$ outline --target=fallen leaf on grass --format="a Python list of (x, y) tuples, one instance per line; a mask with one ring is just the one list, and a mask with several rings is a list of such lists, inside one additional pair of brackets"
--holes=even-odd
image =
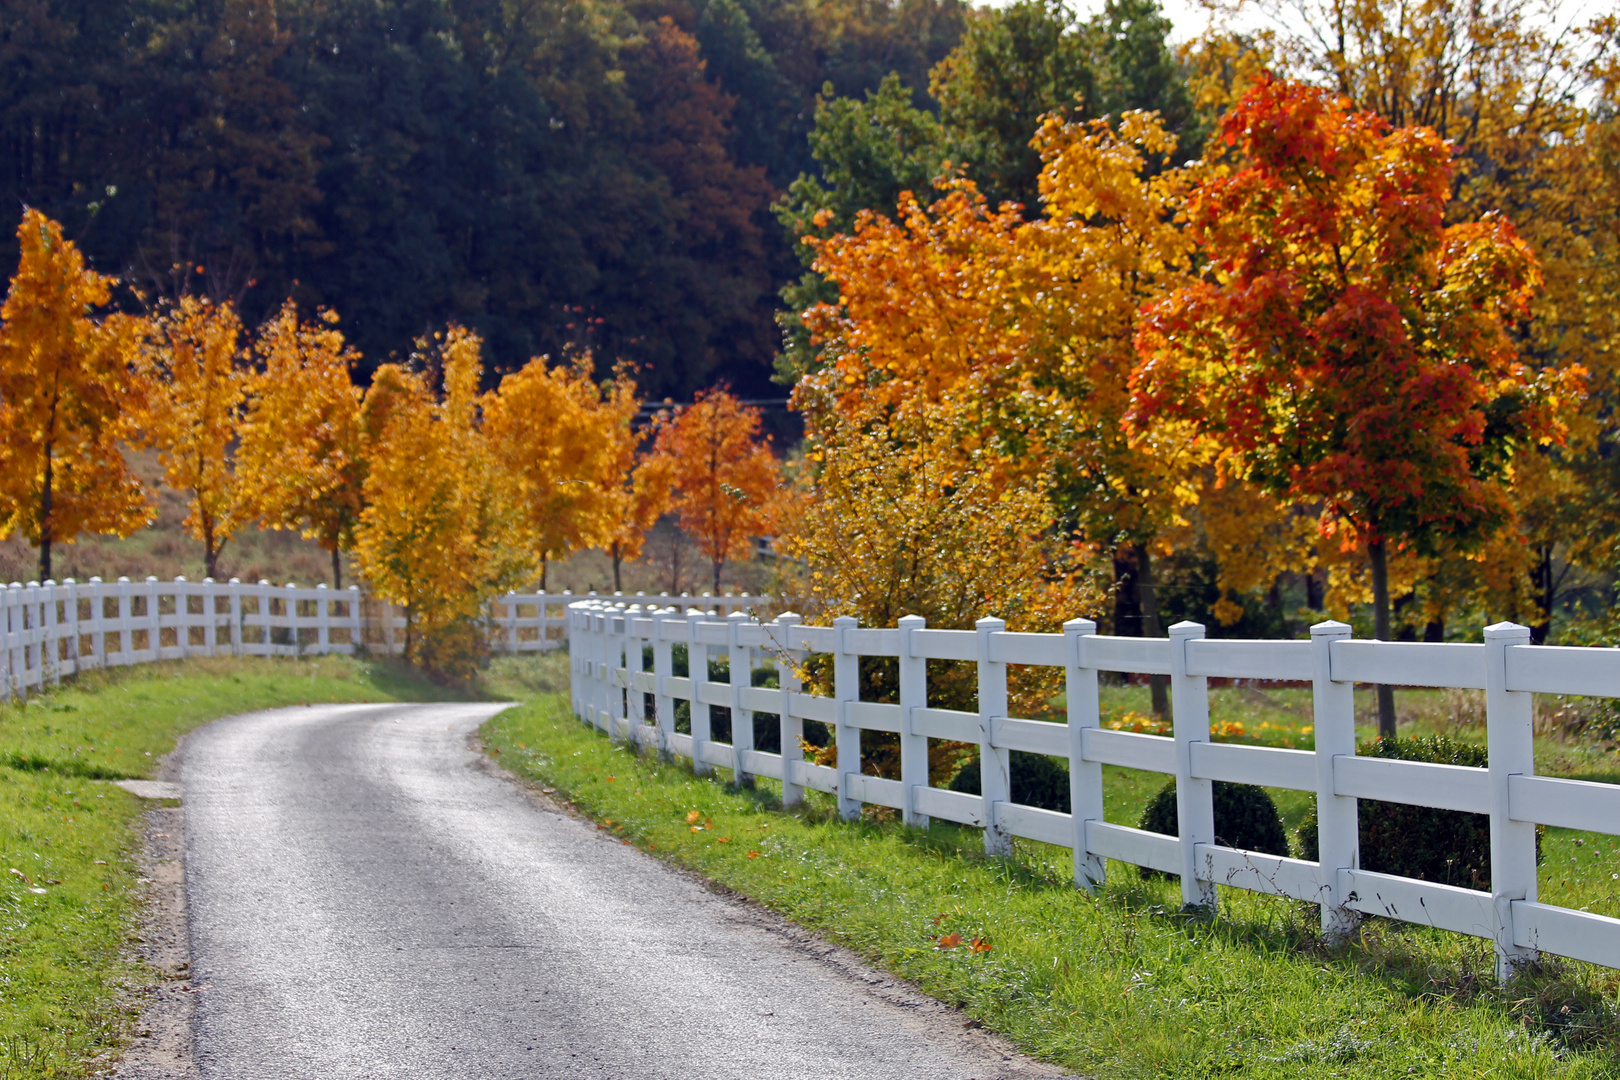
[(945, 913), (940, 913), (931, 918), (931, 925), (938, 927), (946, 917)]
[(607, 782), (612, 782), (616, 779), (614, 775), (611, 774), (606, 777)]
[(935, 940), (936, 948), (946, 950), (958, 947), (962, 944), (962, 939), (959, 934), (954, 932), (949, 934), (939, 936)]
[(750, 850), (747, 854), (747, 858), (751, 859), (755, 859), (760, 857), (760, 853), (758, 851)]
[(730, 836), (716, 838), (716, 843), (728, 843), (732, 840)]
[(974, 937), (970, 944), (971, 951), (975, 953), (983, 953), (991, 950), (992, 946), (987, 940), (981, 937)]
[(702, 816), (701, 812), (695, 810), (688, 812), (685, 819), (688, 824), (695, 824), (701, 820)]

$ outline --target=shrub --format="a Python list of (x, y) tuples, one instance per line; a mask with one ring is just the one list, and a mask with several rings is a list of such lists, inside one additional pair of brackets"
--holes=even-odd
[[(1013, 750), (1010, 754), (1010, 793), (1012, 802), (1065, 813), (1070, 812), (1069, 772), (1066, 766), (1047, 756)], [(964, 765), (948, 785), (949, 790), (976, 795), (981, 793), (980, 763), (977, 756)]]
[[(1283, 856), (1288, 854), (1287, 836), (1274, 801), (1261, 787), (1237, 783), (1214, 781), (1212, 794), (1216, 842), (1224, 846)], [(1138, 828), (1174, 836), (1179, 834), (1179, 821), (1176, 803), (1176, 784), (1173, 779), (1154, 796), (1143, 810)], [(1144, 879), (1164, 875), (1145, 867), (1138, 869)]]
[[(1490, 889), (1489, 815), (1477, 814), (1369, 800), (1358, 801), (1360, 865), (1366, 870), (1479, 890)], [(1388, 740), (1379, 739), (1359, 744), (1357, 755), (1462, 766), (1486, 767), (1488, 759), (1486, 748), (1442, 736)], [(1303, 859), (1319, 859), (1318, 825), (1314, 809), (1298, 831)], [(1537, 861), (1541, 859), (1540, 842), (1542, 829), (1537, 830)]]

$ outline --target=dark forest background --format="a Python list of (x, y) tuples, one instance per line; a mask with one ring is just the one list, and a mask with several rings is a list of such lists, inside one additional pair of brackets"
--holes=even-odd
[[(950, 0), (81, 0), (0, 0), (0, 201), (9, 217), (31, 204), (61, 221), (99, 269), (124, 277), (129, 305), (190, 291), (233, 300), (256, 322), (291, 295), (307, 308), (331, 306), (370, 366), (408, 351), (414, 338), (455, 319), (486, 336), (493, 377), (536, 355), (592, 350), (603, 371), (628, 360), (648, 396), (681, 398), (722, 380), (746, 396), (783, 396), (770, 379), (792, 311), (817, 295), (793, 239), (822, 206), (843, 226), (864, 205), (888, 211), (901, 187), (925, 188), (944, 160), (959, 162), (995, 197), (1032, 201), (1035, 160), (1025, 146), (1040, 114), (1054, 107), (1099, 114), (1125, 107), (1162, 108), (1196, 137), (1181, 78), (1163, 44), (1168, 27), (1151, 0), (1122, 0), (1085, 19), (1055, 0), (1030, 0), (993, 12)], [(0, 227), (0, 265), (15, 264), (15, 236)]]

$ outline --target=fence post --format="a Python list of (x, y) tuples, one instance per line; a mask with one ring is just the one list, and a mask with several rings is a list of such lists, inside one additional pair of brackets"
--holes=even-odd
[(693, 768), (697, 775), (709, 775), (713, 770), (705, 756), (711, 736), (711, 721), (710, 706), (699, 701), (703, 685), (709, 679), (707, 646), (699, 643), (698, 626), (705, 616), (701, 611), (692, 611), (687, 615), (689, 680), (691, 691), (689, 704)]
[(847, 633), (858, 626), (858, 620), (850, 615), (834, 618), (833, 625), (835, 638), (834, 669), (834, 693), (837, 708), (835, 735), (837, 767), (837, 800), (839, 817), (844, 820), (856, 820), (861, 813), (861, 802), (849, 796), (848, 776), (861, 772), (861, 730), (849, 724), (849, 705), (859, 699), (859, 656), (847, 648)]
[(205, 577), (203, 583), (202, 602), (204, 621), (204, 646), (207, 656), (212, 657), (217, 656), (217, 615), (216, 582), (212, 577)]
[(91, 645), (98, 669), (107, 666), (105, 643), (105, 633), (104, 582), (99, 576), (91, 576), (91, 581), (93, 626), (91, 634)]
[(352, 585), (347, 588), (349, 593), (347, 609), (348, 615), (350, 650), (350, 655), (358, 655), (364, 644), (363, 622), (361, 612), (361, 598), (358, 586)]
[(1077, 886), (1091, 893), (1104, 883), (1106, 862), (1103, 857), (1089, 853), (1086, 838), (1086, 822), (1104, 820), (1104, 808), (1101, 764), (1084, 758), (1084, 731), (1100, 727), (1100, 700), (1098, 670), (1086, 664), (1084, 637), (1096, 634), (1096, 623), (1088, 619), (1072, 619), (1063, 624), (1066, 666), (1065, 679), (1069, 735), (1070, 783), (1074, 879)]
[(1204, 637), (1205, 629), (1201, 624), (1183, 620), (1170, 628), (1171, 681), (1173, 729), (1176, 758), (1177, 807), (1181, 857), (1181, 888), (1184, 906), (1206, 909), (1212, 915), (1217, 904), (1214, 882), (1201, 880), (1198, 875), (1198, 845), (1215, 843), (1211, 781), (1194, 778), (1191, 773), (1191, 746), (1209, 740), (1207, 678), (1187, 675), (1188, 643)]
[(154, 575), (146, 577), (147, 614), (150, 625), (149, 634), (149, 648), (154, 662), (161, 660), (161, 602), (159, 581)]
[(189, 629), (187, 623), (189, 611), (186, 578), (178, 575), (173, 582), (173, 597), (175, 609), (176, 633), (177, 646), (182, 660), (189, 657)]
[(909, 614), (899, 619), (898, 698), (901, 711), (901, 779), (905, 789), (904, 824), (925, 830), (930, 824), (929, 816), (918, 812), (919, 791), (929, 786), (928, 737), (915, 732), (914, 712), (927, 706), (927, 661), (913, 647), (913, 632), (926, 628), (926, 618)]
[[(642, 639), (635, 634), (634, 620), (651, 614), (650, 610), (644, 612), (640, 604), (636, 604), (627, 609), (625, 625), (625, 659), (626, 679), (627, 735), (632, 747), (638, 746), (641, 738), (646, 734), (644, 730), (646, 720), (645, 695), (638, 685), (640, 675), (645, 669), (645, 651)], [(515, 604), (512, 609), (515, 615)]]
[(1531, 776), (1535, 771), (1533, 751), (1533, 696), (1530, 692), (1506, 690), (1506, 659), (1509, 648), (1532, 647), (1529, 628), (1505, 621), (1485, 628), (1487, 748), (1491, 806), (1490, 819), (1491, 889), (1495, 924), (1493, 928), (1498, 982), (1506, 982), (1537, 955), (1535, 950), (1515, 944), (1511, 902), (1537, 900), (1536, 827), (1533, 822), (1513, 820), (1510, 813), (1509, 778), (1513, 775)]
[(133, 664), (133, 641), (131, 580), (127, 577), (120, 576), (117, 585), (119, 652), (120, 666)]
[(608, 701), (606, 720), (610, 741), (616, 740), (622, 732), (628, 741), (628, 688), (620, 684), (627, 681), (621, 673), (628, 672), (627, 653), (630, 612), (623, 604), (614, 604), (604, 623), (604, 642), (607, 654), (606, 686)]
[(987, 855), (997, 856), (1011, 854), (1011, 837), (999, 819), (999, 803), (1010, 802), (1010, 752), (995, 745), (995, 726), (1009, 714), (1006, 663), (992, 660), (993, 634), (1004, 631), (1006, 621), (998, 618), (984, 618), (976, 621), (978, 663), (977, 686), (979, 708), (981, 797), (983, 804), (985, 850)]
[(11, 644), (13, 603), (12, 590), (8, 587), (0, 587), (0, 678), (0, 701), (9, 701), (12, 695), (13, 671), (11, 656)]
[(57, 611), (58, 583), (54, 580), (47, 580), (40, 589), (43, 600), (41, 607), (41, 687), (48, 675), (52, 685), (60, 685), (60, 653)]
[(752, 686), (752, 648), (740, 643), (740, 629), (752, 619), (742, 610), (733, 610), (726, 617), (728, 632), (728, 663), (731, 692), (731, 718), (734, 784), (740, 787), (754, 787), (754, 776), (746, 771), (743, 754), (754, 749), (754, 731), (753, 712), (743, 707), (744, 688)]
[(232, 577), (228, 585), (228, 597), (230, 644), (233, 657), (243, 655), (242, 611), (240, 590), (241, 590), (240, 578)]
[(318, 594), (316, 601), (317, 609), (317, 651), (322, 654), (328, 653), (330, 646), (330, 634), (331, 622), (330, 601), (326, 583), (322, 582), (316, 584)]
[(654, 717), (657, 729), (660, 760), (668, 761), (673, 757), (671, 736), (674, 732), (674, 700), (669, 694), (667, 681), (672, 675), (672, 636), (677, 625), (682, 625), (683, 621), (668, 607), (654, 611), (652, 636), (654, 685)]
[(803, 761), (803, 721), (792, 713), (792, 697), (802, 689), (795, 654), (789, 639), (802, 617), (794, 613), (785, 612), (776, 619), (776, 627), (772, 632), (778, 650), (777, 661), (780, 696), (780, 741), (783, 763), (782, 797), (784, 808), (802, 803), (804, 788), (795, 775)]
[(1336, 794), (1334, 775), (1335, 758), (1355, 756), (1354, 682), (1335, 681), (1332, 677), (1332, 645), (1350, 638), (1352, 627), (1335, 621), (1325, 621), (1311, 626), (1313, 677), (1312, 695), (1317, 781), (1317, 817), (1321, 873), (1323, 881), (1320, 915), (1323, 939), (1332, 943), (1343, 939), (1359, 922), (1359, 914), (1345, 905), (1346, 891), (1341, 888), (1341, 872), (1359, 868), (1358, 800)]

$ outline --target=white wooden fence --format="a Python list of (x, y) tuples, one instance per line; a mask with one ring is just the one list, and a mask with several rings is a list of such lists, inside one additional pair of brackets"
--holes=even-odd
[[(284, 656), (317, 653), (351, 653), (362, 646), (372, 652), (397, 653), (403, 649), (405, 620), (401, 609), (366, 596), (355, 587), (335, 591), (326, 587), (272, 586), (269, 582), (161, 581), (150, 576), (143, 581), (64, 581), (0, 586), (0, 700), (6, 700), (85, 669), (200, 656), (229, 655)], [(566, 607), (582, 598), (572, 593), (508, 594), (490, 606), (490, 643), (495, 652), (540, 652), (565, 645)], [(630, 599), (663, 607), (743, 610), (762, 603), (757, 596), (638, 596)]]
[[(1501, 979), (1540, 951), (1620, 968), (1620, 920), (1537, 902), (1536, 824), (1620, 835), (1620, 786), (1535, 776), (1532, 741), (1533, 693), (1620, 697), (1620, 649), (1531, 646), (1528, 628), (1504, 623), (1486, 628), (1484, 644), (1390, 643), (1351, 639), (1350, 627), (1330, 621), (1312, 627), (1310, 641), (1207, 640), (1200, 624), (1180, 622), (1164, 640), (1102, 636), (1090, 620), (1071, 620), (1060, 634), (1007, 632), (1001, 619), (982, 619), (973, 631), (930, 630), (919, 616), (901, 619), (897, 628), (868, 629), (845, 617), (826, 627), (805, 626), (791, 613), (765, 624), (737, 612), (728, 617), (587, 599), (569, 607), (573, 704), (577, 715), (612, 735), (690, 758), (700, 773), (718, 766), (782, 781), (784, 804), (797, 803), (806, 787), (833, 793), (842, 816), (854, 817), (864, 804), (892, 807), (917, 827), (937, 818), (983, 828), (986, 851), (1005, 854), (1014, 835), (1072, 849), (1076, 885), (1092, 890), (1103, 881), (1106, 858), (1180, 875), (1184, 902), (1214, 908), (1216, 883), (1318, 903), (1325, 936), (1341, 937), (1367, 912), (1491, 939)], [(1485, 690), (1489, 768), (1473, 768), (1356, 756), (1353, 690), (1357, 682)], [(1448, 886), (1360, 870), (1357, 801), (1362, 798), (1490, 815), (1491, 892)], [(1210, 783), (1218, 780), (1313, 792), (1318, 800), (1319, 863), (1216, 845)], [(1315, 751), (1215, 743), (1210, 740), (1207, 679), (1306, 680), (1313, 687)], [(1104, 763), (1163, 773), (1176, 778), (1179, 837), (1105, 821), (1101, 768)], [(1113, 731), (1100, 727), (1099, 674), (1106, 671), (1170, 676), (1174, 723), (1171, 737)], [(1072, 815), (1016, 804), (1010, 800), (1009, 750), (1068, 758)], [(1008, 715), (1007, 664), (1062, 667), (1067, 684), (1067, 723), (1039, 722)], [(979, 743), (983, 795), (957, 793), (928, 785), (928, 738)], [(837, 766), (828, 767), (752, 748), (756, 712), (779, 718), (781, 747), (799, 748), (805, 719), (833, 728)], [(977, 663), (978, 713), (928, 706), (927, 660)], [(900, 780), (861, 774), (861, 731), (896, 732), (902, 742)], [(898, 658), (898, 705), (859, 700), (861, 656)], [(794, 664), (808, 653), (831, 654), (834, 696), (803, 693)], [(780, 689), (753, 688), (749, 675), (762, 655), (780, 658)], [(731, 709), (733, 743), (712, 740), (710, 708)], [(728, 655), (731, 683), (708, 680), (711, 649)], [(691, 734), (674, 731), (675, 701), (690, 701)], [(672, 646), (687, 646), (691, 677), (672, 674)], [(644, 670), (643, 645), (652, 647), (652, 671)]]

